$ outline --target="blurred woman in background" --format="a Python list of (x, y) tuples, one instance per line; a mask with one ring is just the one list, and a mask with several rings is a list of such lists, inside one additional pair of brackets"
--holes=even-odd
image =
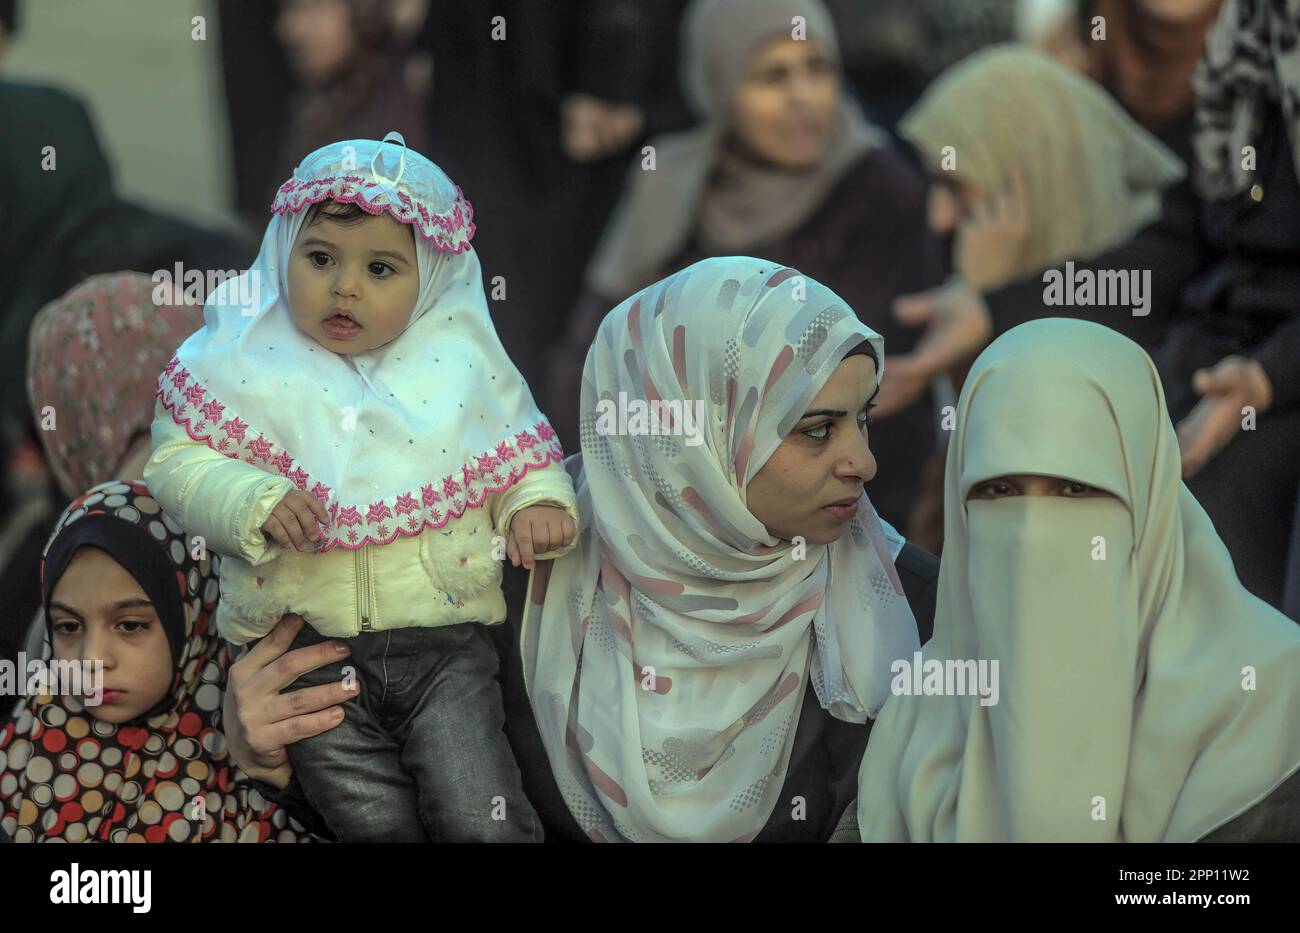
[(11, 546), (0, 557), (0, 591), (5, 597), (0, 609), (0, 658), (12, 659), (23, 646), (32, 620), (40, 606), (40, 590), (32, 586), (48, 534), (63, 503), (95, 484), (119, 476), (140, 476), (149, 454), (156, 378), (182, 341), (202, 325), (202, 305), (154, 304), (154, 282), (145, 274), (125, 272), (93, 276), (41, 309), (32, 323), (27, 361), (26, 394), (46, 462), (56, 484), (51, 496), (34, 494), (24, 498), (23, 507), (10, 515)]
[[(944, 273), (941, 244), (925, 227), (923, 178), (863, 116), (844, 88), (834, 24), (819, 0), (757, 0), (746, 4), (696, 0), (687, 11), (683, 26), (682, 82), (702, 124), (691, 131), (655, 138), (629, 174), (628, 185), (586, 273), (586, 291), (571, 315), (567, 337), (551, 358), (551, 410), (559, 416), (578, 416), (578, 376), (597, 326), (606, 311), (637, 290), (702, 258), (733, 254), (756, 255), (797, 268), (835, 289), (868, 325), (882, 334), (889, 347), (910, 348), (914, 338), (888, 315), (891, 300), (920, 282), (936, 283)], [(927, 398), (876, 427), (874, 444), (881, 469), (872, 496), (882, 517), (900, 523), (910, 503), (919, 469), (936, 441)], [(577, 421), (555, 424), (568, 449), (576, 449)]]

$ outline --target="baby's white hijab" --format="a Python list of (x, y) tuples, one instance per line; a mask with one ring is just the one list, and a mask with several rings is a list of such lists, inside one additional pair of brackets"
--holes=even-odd
[[(997, 703), (972, 695), (893, 695), (873, 730), (860, 773), (859, 822), (864, 841), (1196, 841), (1259, 802), (1300, 767), (1300, 628), (1240, 586), (1231, 558), (1203, 509), (1181, 480), (1179, 449), (1156, 369), (1145, 352), (1122, 335), (1095, 323), (1048, 318), (1017, 327), (990, 345), (975, 363), (962, 390), (945, 477), (945, 539), (934, 633), (923, 652), (925, 662), (999, 661)], [(977, 483), (1012, 474), (1040, 474), (1084, 483), (1112, 493), (1115, 498), (1018, 497), (995, 501), (965, 499)]]
[[(353, 140), (331, 144), (307, 156), (278, 193), (258, 257), (249, 271), (216, 287), (205, 304), (204, 326), (183, 344), (158, 381), (158, 395), (175, 420), (216, 450), (287, 478), (325, 503), (331, 517), (322, 550), (380, 545), (442, 526), (517, 482), (528, 471), (562, 459), (560, 445), (498, 339), (488, 312), (478, 259), (469, 244), (474, 228), (471, 207), (447, 176), (393, 133), (381, 141)], [(303, 333), (293, 321), (287, 299), (286, 271), (293, 244), (310, 206), (325, 199), (357, 204), (373, 215), (384, 212), (414, 228), (420, 289), (410, 323), (399, 337), (379, 348), (349, 356), (334, 354)], [(403, 148), (383, 148), (392, 139)]]
[[(831, 545), (805, 545), (775, 539), (745, 505), (750, 484), (851, 349), (868, 340), (883, 361), (883, 341), (831, 290), (789, 268), (756, 258), (725, 257), (702, 261), (632, 296), (606, 316), (585, 362), (581, 408), (582, 457), (566, 462), (577, 488), (582, 530), (574, 552), (536, 570), (525, 615), (523, 645), (526, 683), (557, 782), (575, 819), (592, 839), (615, 841), (748, 841), (764, 827), (778, 800), (809, 677), (823, 706), (840, 719), (864, 723), (885, 701), (891, 663), (918, 648), (917, 628), (893, 565), (903, 539), (877, 516), (866, 497), (842, 537)], [(652, 419), (654, 434), (620, 435), (597, 423), (599, 403), (619, 405), (622, 397), (629, 408), (652, 401), (702, 406), (703, 419)]]

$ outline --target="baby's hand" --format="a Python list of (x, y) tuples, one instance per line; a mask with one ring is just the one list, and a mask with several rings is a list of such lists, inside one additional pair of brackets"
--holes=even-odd
[(292, 489), (275, 506), (260, 529), (286, 549), (292, 547), (300, 551), (315, 550), (315, 542), (320, 536), (317, 526), (317, 518), (323, 525), (328, 525), (329, 517), (323, 506), (316, 497), (297, 489)]
[(535, 553), (542, 553), (568, 545), (574, 539), (575, 525), (565, 509), (547, 505), (537, 505), (521, 509), (512, 518), (507, 547), (507, 552), (513, 565), (532, 569)]

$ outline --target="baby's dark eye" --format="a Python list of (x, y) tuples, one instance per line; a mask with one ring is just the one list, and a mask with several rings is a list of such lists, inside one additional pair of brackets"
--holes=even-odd
[[(309, 258), (313, 265), (317, 267), (323, 267), (330, 259), (329, 254), (320, 251), (316, 251), (309, 254)], [(321, 261), (322, 257), (324, 261)]]
[(388, 277), (392, 274), (396, 274), (396, 270), (391, 266), (385, 263), (376, 261), (371, 263), (369, 267), (371, 274), (381, 277)]

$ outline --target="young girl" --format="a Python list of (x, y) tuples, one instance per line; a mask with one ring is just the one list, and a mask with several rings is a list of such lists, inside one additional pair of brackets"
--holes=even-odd
[(144, 472), (160, 501), (203, 546), (227, 555), (217, 624), (222, 635), (238, 645), (264, 636), (287, 611), (306, 619), (296, 645), (340, 637), (339, 662), (306, 675), (299, 684), (344, 680), (360, 689), (339, 726), (295, 745), (290, 759), (310, 801), (342, 840), (530, 840), (540, 835), (504, 734), (494, 652), (482, 625), (504, 620), (500, 559), (524, 564), (563, 553), (574, 539), (576, 516), (572, 484), (558, 464), (563, 451), (491, 327), (477, 257), (468, 244), (474, 231), (471, 207), (443, 172), (391, 133), (401, 153), (369, 139), (336, 143), (310, 154), (280, 190), (255, 266), (208, 296), (204, 328), (187, 340), (159, 378), (153, 455)]
[(310, 841), (310, 836), (282, 810), (268, 803), (228, 758), (219, 721), (229, 659), (209, 620), (218, 596), (219, 558), (192, 556), (181, 530), (139, 481), (113, 481), (94, 486), (67, 506), (47, 543), (41, 566), (41, 590), (46, 628), (54, 657), (58, 662), (97, 661), (103, 665), (99, 682), (83, 683), (82, 696), (42, 693), (25, 698), (0, 732), (0, 833), (20, 842)]

